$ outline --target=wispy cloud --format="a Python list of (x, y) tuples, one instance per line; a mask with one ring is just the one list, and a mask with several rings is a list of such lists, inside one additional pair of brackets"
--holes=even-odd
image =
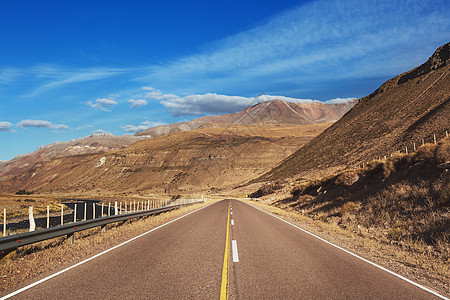
[(126, 131), (126, 132), (131, 133), (139, 132), (140, 131), (162, 125), (164, 125), (166, 124), (162, 122), (158, 122), (144, 121), (140, 125), (134, 126), (136, 125), (126, 125), (121, 127)]
[(412, 0), (374, 1), (362, 3), (357, 0), (349, 0), (328, 1), (322, 0), (312, 2), (278, 15), (265, 24), (245, 32), (227, 38), (210, 45), (208, 50), (163, 64), (150, 67), (147, 75), (139, 79), (149, 81), (163, 88), (172, 85), (201, 88), (205, 89), (214, 85), (223, 89), (237, 87), (242, 89), (243, 85), (259, 86), (263, 89), (275, 89), (279, 83), (295, 83), (300, 86), (308, 84), (313, 80), (332, 80), (362, 76), (378, 76), (406, 71), (405, 68), (416, 66), (420, 61), (413, 61), (423, 54), (429, 55), (439, 44), (447, 41), (450, 28), (450, 20), (444, 11), (429, 7), (449, 7), (445, 0), (424, 0), (419, 3)]
[(31, 66), (27, 68), (7, 67), (0, 68), (0, 85), (4, 85), (13, 84), (17, 82), (23, 82), (29, 80), (33, 83), (33, 90), (24, 96), (28, 97), (32, 97), (47, 91), (62, 87), (66, 85), (83, 82), (95, 81), (129, 73), (132, 69), (101, 67), (79, 68), (72, 68), (51, 64), (38, 64), (40, 65)]
[(59, 67), (43, 65), (44, 66), (38, 66), (33, 69), (36, 74), (40, 77), (51, 79), (50, 81), (36, 88), (30, 96), (33, 96), (48, 90), (61, 87), (65, 85), (82, 82), (99, 80), (118, 75), (122, 74), (128, 71), (128, 70), (116, 68), (108, 68), (96, 67), (84, 69), (68, 70)]
[(131, 99), (127, 101), (130, 103), (130, 107), (134, 109), (135, 108), (139, 108), (147, 105), (147, 100), (143, 99), (137, 99), (139, 100)]
[(62, 130), (70, 128), (67, 125), (63, 124), (53, 124), (51, 121), (37, 120), (26, 119), (28, 120), (23, 120), (16, 124), (17, 127), (24, 129), (32, 127), (37, 128), (45, 128), (49, 129)]
[(94, 108), (101, 110), (110, 112), (112, 108), (118, 104), (118, 102), (113, 99), (107, 98), (103, 98), (95, 100), (95, 103), (91, 102), (93, 101), (88, 101), (86, 104), (91, 107)]
[(14, 82), (20, 78), (24, 74), (23, 70), (22, 70), (18, 68), (5, 67), (1, 69), (0, 70), (0, 85), (6, 85)]
[(0, 132), (17, 132), (13, 129), (12, 128), (13, 124), (9, 122), (2, 121), (1, 123), (0, 121)]

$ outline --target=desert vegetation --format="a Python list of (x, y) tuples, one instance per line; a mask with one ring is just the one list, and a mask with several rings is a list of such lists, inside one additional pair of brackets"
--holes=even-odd
[(418, 148), (416, 152), (408, 154), (397, 153), (385, 160), (374, 160), (363, 168), (345, 170), (337, 174), (314, 180), (299, 178), (291, 192), (291, 196), (274, 202), (273, 205), (284, 208), (293, 209), (313, 218), (319, 218), (325, 222), (333, 222), (344, 228), (378, 240), (383, 243), (388, 243), (410, 248), (415, 251), (417, 245), (422, 244), (429, 250), (437, 253), (448, 259), (450, 252), (448, 245), (450, 234), (450, 202), (449, 198), (450, 182), (449, 170), (450, 152), (450, 139), (446, 138), (437, 144), (426, 144)]

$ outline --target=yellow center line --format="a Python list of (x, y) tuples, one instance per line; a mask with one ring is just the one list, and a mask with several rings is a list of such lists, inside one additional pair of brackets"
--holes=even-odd
[(220, 296), (220, 300), (224, 300), (227, 299), (227, 291), (228, 277), (227, 279), (228, 273), (228, 268), (229, 246), (229, 238), (230, 218), (230, 214), (231, 200), (229, 203), (228, 214), (227, 223), (226, 240), (224, 257), (222, 273), (221, 291)]

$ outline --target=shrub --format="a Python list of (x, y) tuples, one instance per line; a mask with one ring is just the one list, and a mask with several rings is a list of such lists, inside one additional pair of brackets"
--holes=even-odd
[(450, 206), (450, 182), (447, 182), (443, 187), (440, 192), (439, 204), (446, 206)]
[(404, 235), (405, 231), (401, 228), (397, 227), (395, 228), (390, 228), (388, 231), (388, 237), (391, 239), (396, 240), (400, 240), (400, 238)]
[(341, 207), (340, 213), (339, 213), (341, 217), (346, 216), (344, 215), (350, 214), (358, 210), (360, 206), (358, 206), (360, 205), (351, 201), (346, 203)]
[(445, 138), (447, 139), (443, 139), (438, 145), (436, 151), (436, 158), (437, 158), (439, 162), (449, 162), (450, 160), (450, 138)]
[(19, 195), (30, 195), (34, 193), (35, 192), (23, 190), (20, 190), (14, 194)]
[(357, 172), (353, 170), (349, 170), (341, 173), (335, 178), (335, 184), (340, 185), (338, 184), (342, 184), (346, 186), (350, 186), (352, 185), (359, 180), (359, 176)]

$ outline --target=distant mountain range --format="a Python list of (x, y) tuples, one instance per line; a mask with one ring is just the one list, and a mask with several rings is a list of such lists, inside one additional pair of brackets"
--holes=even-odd
[(349, 110), (355, 105), (357, 100), (348, 101), (343, 103), (330, 104), (319, 102), (293, 103), (277, 99), (271, 101), (263, 102), (246, 108), (239, 112), (235, 113), (198, 118), (191, 121), (158, 126), (136, 133), (136, 136), (145, 136), (156, 137), (171, 133), (202, 128), (213, 127), (217, 124), (250, 125), (301, 125), (316, 124), (334, 122), (338, 120)]
[(429, 142), (434, 141), (434, 135), (438, 139), (444, 137), (450, 129), (450, 48), (449, 42), (437, 49), (433, 55), (421, 66), (397, 76), (387, 81), (370, 95), (359, 100), (358, 104), (339, 120), (321, 134), (287, 158), (279, 165), (265, 175), (259, 180), (266, 180), (290, 177), (296, 174), (310, 174), (318, 170), (324, 170), (331, 167), (351, 167), (376, 158), (387, 156), (396, 151), (406, 152), (406, 146), (412, 151), (414, 144), (421, 145), (422, 141)]

